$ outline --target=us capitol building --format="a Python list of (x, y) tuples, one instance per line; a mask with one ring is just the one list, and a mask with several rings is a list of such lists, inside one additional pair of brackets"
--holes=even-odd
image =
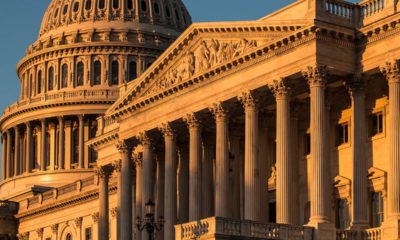
[[(38, 39), (31, 45), (17, 67), (21, 88), (19, 100), (4, 110), (0, 123), (2, 150), (0, 193), (0, 239), (47, 240), (174, 240), (212, 239), (226, 240), (399, 240), (400, 236), (400, 5), (397, 0), (365, 0), (355, 3), (338, 0), (300, 0), (256, 21), (201, 23), (192, 24), (190, 15), (181, 0), (53, 0), (45, 13)], [(159, 224), (152, 235), (136, 225), (158, 219)]]

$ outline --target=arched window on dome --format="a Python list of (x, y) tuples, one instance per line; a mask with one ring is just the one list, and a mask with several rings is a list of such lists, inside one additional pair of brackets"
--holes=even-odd
[(35, 90), (34, 92), (35, 86), (35, 84), (33, 79), (33, 75), (31, 72), (30, 77), (30, 95), (33, 96), (35, 95)]
[(146, 1), (142, 0), (141, 3), (141, 10), (144, 12), (148, 11), (147, 10), (147, 5)]
[(32, 169), (37, 169), (39, 164), (38, 161), (39, 157), (38, 156), (38, 151), (39, 153), (38, 149), (39, 145), (37, 144), (39, 143), (38, 139), (38, 135), (36, 133), (33, 137), (33, 144), (32, 148), (33, 150), (33, 154), (32, 152), (33, 156)]
[(153, 6), (154, 12), (157, 16), (158, 15), (160, 14), (160, 10), (159, 5), (157, 2), (154, 2)]
[(99, 0), (99, 7), (100, 9), (104, 9), (105, 7), (105, 0)]
[(52, 67), (50, 67), (48, 71), (48, 90), (51, 91), (54, 89), (54, 68)]
[(37, 94), (41, 94), (42, 80), (42, 71), (40, 70), (38, 71), (37, 80)]
[(118, 9), (119, 7), (119, 0), (113, 0), (113, 9)]
[(73, 10), (75, 13), (78, 12), (79, 8), (79, 3), (80, 5), (79, 1), (75, 1), (74, 5), (73, 6)]
[(91, 8), (92, 4), (92, 0), (86, 0), (85, 5), (85, 10), (87, 10), (87, 11), (91, 9), (92, 7)]
[(111, 68), (111, 76), (110, 83), (108, 84), (113, 85), (118, 85), (119, 81), (119, 65), (118, 61), (112, 61)]
[(51, 148), (50, 133), (47, 132), (46, 134), (45, 141), (46, 145), (45, 158), (46, 166), (50, 166), (50, 150)]
[(137, 65), (135, 61), (131, 61), (129, 64), (129, 68), (128, 71), (129, 73), (128, 78), (129, 76), (128, 81), (129, 82), (137, 78), (138, 74), (137, 73)]
[(134, 9), (133, 8), (133, 1), (136, 1), (134, 0), (127, 0), (127, 8), (130, 10)]
[(64, 6), (63, 11), (63, 15), (66, 15), (67, 14), (69, 5), (67, 4), (65, 5)]
[(96, 60), (93, 65), (93, 85), (100, 85), (101, 83), (101, 62), (98, 60)]
[(175, 9), (175, 15), (177, 22), (180, 22), (180, 15), (177, 9)]
[(77, 66), (76, 81), (76, 86), (83, 86), (84, 82), (84, 66), (83, 62), (78, 62)]
[(77, 164), (79, 161), (79, 129), (78, 127), (74, 127), (73, 131), (72, 146), (72, 164)]
[(169, 6), (166, 6), (165, 9), (166, 15), (169, 19), (171, 16), (171, 14)]
[(61, 80), (62, 78), (61, 86), (62, 88), (66, 88), (68, 85), (68, 66), (67, 64), (63, 64), (62, 67), (62, 75)]
[(73, 240), (72, 236), (69, 232), (66, 236), (65, 240)]
[(54, 18), (57, 18), (58, 17), (58, 13), (59, 9), (57, 8), (54, 14)]

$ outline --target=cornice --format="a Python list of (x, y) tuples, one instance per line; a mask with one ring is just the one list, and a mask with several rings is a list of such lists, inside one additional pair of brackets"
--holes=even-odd
[(94, 139), (87, 142), (86, 145), (88, 145), (90, 147), (97, 148), (108, 143), (112, 143), (118, 140), (119, 140), (119, 128), (117, 128), (109, 132), (102, 134)]

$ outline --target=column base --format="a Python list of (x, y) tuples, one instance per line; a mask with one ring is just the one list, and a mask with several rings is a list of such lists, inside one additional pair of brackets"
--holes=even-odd
[(400, 219), (396, 218), (392, 219), (389, 218), (388, 220), (383, 223), (381, 228), (382, 230), (382, 239), (389, 240), (400, 240)]
[(324, 222), (311, 222), (306, 225), (314, 228), (313, 233), (313, 240), (336, 240), (336, 229), (334, 225), (330, 223)]

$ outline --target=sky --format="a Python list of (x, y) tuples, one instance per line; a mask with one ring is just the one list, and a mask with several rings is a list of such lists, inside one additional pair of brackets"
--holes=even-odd
[[(16, 73), (16, 66), (18, 62), (25, 54), (27, 47), (35, 41), (38, 35), (43, 15), (51, 0), (14, 0), (10, 1), (3, 1), (0, 10), (0, 103), (0, 111), (19, 99), (20, 87), (19, 80)], [(183, 0), (187, 7), (192, 17), (193, 22), (227, 21), (254, 20), (266, 15), (295, 1), (296, 0)]]

